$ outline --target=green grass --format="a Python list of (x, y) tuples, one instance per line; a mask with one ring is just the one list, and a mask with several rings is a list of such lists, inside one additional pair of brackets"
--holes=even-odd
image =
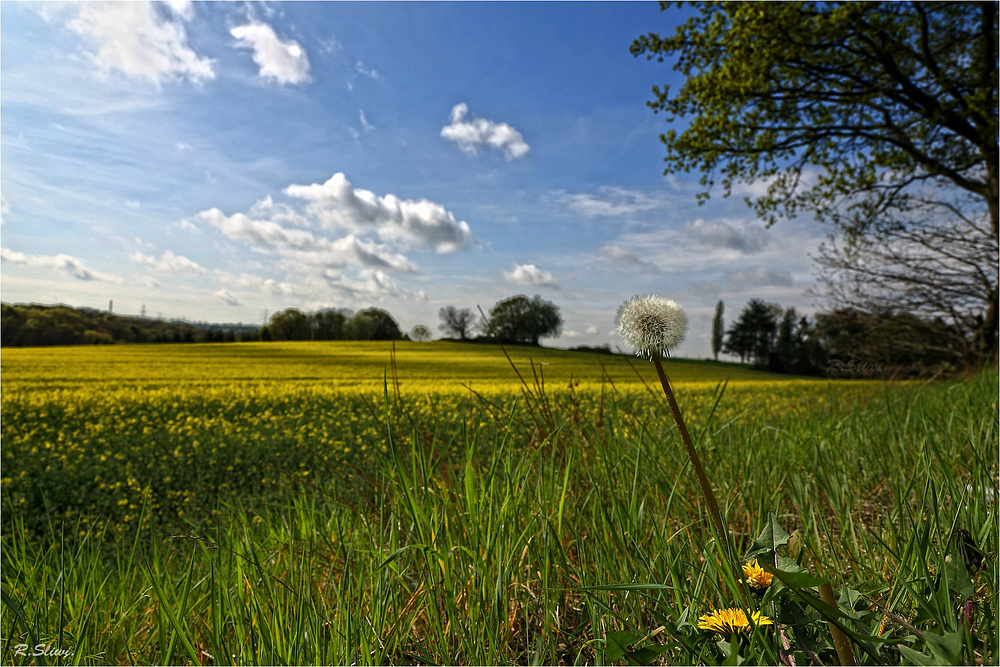
[[(26, 664), (33, 658), (14, 655), (16, 643), (73, 650), (69, 662), (84, 664), (417, 664), (602, 663), (655, 653), (665, 663), (721, 662), (729, 645), (692, 626), (710, 608), (740, 605), (740, 591), (723, 558), (663, 400), (641, 386), (536, 387), (486, 398), (467, 391), (453, 403), (437, 403), (421, 393), (394, 392), (391, 377), (385, 393), (358, 399), (376, 455), (362, 459), (309, 455), (311, 474), (303, 476), (296, 459), (277, 459), (268, 484), (249, 479), (233, 493), (220, 492), (203, 458), (183, 440), (228, 437), (224, 427), (246, 417), (263, 439), (256, 452), (297, 450), (297, 440), (317, 444), (322, 412), (347, 395), (303, 387), (275, 396), (255, 389), (227, 408), (224, 388), (192, 389), (191, 401), (159, 388), (121, 408), (133, 416), (148, 410), (146, 424), (87, 436), (126, 444), (160, 421), (199, 416), (199, 426), (159, 424), (184, 457), (171, 467), (195, 497), (184, 517), (155, 511), (153, 478), (139, 480), (137, 517), (127, 525), (79, 513), (30, 523), (30, 510), (10, 504), (19, 492), (5, 485), (0, 653), (5, 663)], [(854, 643), (860, 663), (914, 662), (914, 655), (992, 664), (997, 662), (997, 376), (994, 372), (962, 382), (910, 385), (818, 383), (802, 402), (775, 383), (677, 391), (741, 555), (773, 520), (795, 537), (779, 551), (844, 592), (850, 630), (887, 641)], [(782, 619), (785, 605), (802, 623), (782, 625), (806, 665), (805, 647), (828, 663), (835, 659), (820, 612), (778, 596), (760, 603), (766, 613)], [(43, 401), (31, 390), (4, 394), (4, 455), (18, 419), (40, 429), (51, 422), (27, 416), (53, 410), (63, 388)], [(748, 662), (777, 662), (777, 630), (764, 628), (737, 648)], [(962, 569), (954, 529), (963, 529), (988, 557), (972, 574)], [(886, 611), (922, 632), (922, 639), (890, 619), (879, 634)], [(100, 421), (73, 411), (50, 423)], [(405, 387), (406, 361), (397, 348), (397, 376)], [(971, 594), (972, 624), (957, 621)], [(4, 459), (4, 475), (28, 457), (19, 449), (20, 459)], [(90, 404), (96, 411), (112, 411), (117, 400)]]

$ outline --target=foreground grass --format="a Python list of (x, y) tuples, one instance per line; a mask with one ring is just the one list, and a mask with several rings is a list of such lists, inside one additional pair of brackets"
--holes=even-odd
[[(627, 391), (608, 381), (603, 388), (479, 394), (467, 391), (448, 404), (442, 396), (396, 394), (391, 381), (384, 395), (329, 393), (306, 387), (269, 397), (265, 388), (234, 402), (208, 388), (188, 400), (163, 388), (121, 405), (136, 423), (110, 432), (86, 432), (89, 443), (103, 439), (112, 456), (103, 469), (129, 466), (139, 488), (89, 489), (80, 503), (53, 508), (86, 479), (46, 488), (44, 470), (5, 483), (0, 656), (18, 665), (34, 659), (14, 652), (17, 643), (72, 651), (72, 656), (40, 658), (54, 662), (103, 663), (400, 664), (605, 663), (609, 638), (626, 629), (667, 647), (659, 659), (670, 663), (714, 662), (723, 656), (708, 637), (672, 635), (690, 617), (733, 603), (693, 478), (661, 401), (638, 384)], [(994, 664), (997, 652), (997, 376), (988, 374), (971, 381), (923, 386), (793, 385), (798, 395), (782, 395), (776, 385), (744, 384), (716, 392), (695, 387), (678, 392), (742, 553), (775, 513), (815, 571), (860, 593), (858, 609), (875, 611), (875, 626), (887, 611), (931, 635), (956, 634), (956, 606), (967, 607), (940, 583), (959, 527), (989, 556), (973, 575), (972, 618), (958, 646), (961, 660)], [(4, 394), (4, 442), (46, 442), (74, 426), (101, 423), (115, 402), (86, 404), (83, 417), (74, 410), (33, 420), (34, 435), (11, 431), (12, 416), (53, 409), (59, 401)], [(207, 461), (238, 444), (251, 432), (262, 433), (260, 443), (245, 442), (252, 458), (276, 451), (266, 485), (247, 468), (230, 471), (234, 487), (222, 493)], [(321, 446), (324, 426), (335, 437), (340, 420), (323, 421), (352, 395), (345, 417), (363, 415), (350, 443), (370, 443), (370, 455), (352, 457)], [(143, 434), (164, 440), (163, 469), (141, 444)], [(862, 662), (906, 662), (890, 642)], [(187, 491), (186, 513), (163, 511), (170, 491)], [(879, 634), (889, 639), (908, 635), (890, 621)], [(157, 486), (168, 469), (185, 487)], [(774, 661), (773, 651), (757, 650), (755, 661)], [(243, 415), (253, 415), (252, 427), (234, 429)], [(4, 469), (31, 460), (22, 450)], [(43, 433), (48, 423), (70, 425)], [(813, 646), (826, 660), (830, 649)]]

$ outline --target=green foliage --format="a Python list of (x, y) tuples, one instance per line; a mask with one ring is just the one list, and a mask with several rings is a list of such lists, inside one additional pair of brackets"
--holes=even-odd
[(724, 320), (724, 302), (720, 299), (716, 306), (712, 324), (712, 335), (711, 342), (713, 355), (715, 360), (718, 360), (718, 356), (723, 347), (725, 333)]
[(521, 294), (499, 302), (490, 309), (488, 331), (502, 342), (539, 344), (540, 338), (558, 336), (561, 330), (562, 322), (558, 307), (537, 295), (531, 299)]
[(345, 325), (345, 338), (349, 340), (370, 340), (374, 341), (395, 340), (401, 340), (403, 335), (396, 320), (386, 311), (378, 308), (371, 308), (357, 312)]
[[(710, 189), (717, 176), (727, 196), (736, 182), (768, 181), (767, 194), (752, 201), (758, 214), (773, 221), (777, 214), (792, 215), (802, 207), (861, 232), (876, 223), (887, 223), (892, 211), (906, 211), (920, 196), (908, 186), (926, 181), (971, 192), (989, 206), (996, 235), (998, 148), (997, 3), (949, 3), (889, 2), (861, 3), (760, 3), (724, 2), (698, 4), (699, 12), (666, 38), (652, 32), (634, 41), (631, 53), (657, 59), (674, 58), (674, 68), (688, 78), (676, 95), (655, 86), (651, 109), (691, 120), (682, 132), (672, 130), (661, 138), (667, 149), (667, 172), (701, 171), (703, 185)], [(802, 178), (809, 165), (823, 170), (819, 178)]]
[(296, 308), (289, 308), (272, 315), (269, 321), (269, 328), (272, 339), (277, 340), (311, 340), (310, 317)]
[(774, 348), (778, 326), (777, 319), (781, 314), (781, 308), (775, 304), (769, 304), (760, 299), (752, 299), (743, 310), (738, 318), (726, 334), (724, 348), (726, 352), (740, 356), (741, 360), (752, 360), (758, 367), (766, 367)]
[(998, 141), (998, 3), (893, 1), (889, 2), (707, 2), (671, 36), (649, 33), (632, 42), (631, 53), (665, 61), (687, 78), (677, 92), (655, 86), (649, 106), (678, 127), (660, 136), (666, 147), (666, 173), (701, 171), (701, 204), (718, 183), (727, 197), (738, 184), (766, 184), (766, 193), (744, 199), (769, 224), (804, 210), (834, 226), (830, 244), (823, 245), (817, 258), (832, 306), (862, 309), (874, 314), (897, 307), (922, 320), (941, 319), (950, 331), (954, 354), (971, 370), (995, 360), (1000, 319), (997, 262), (1000, 221), (1000, 145)]
[(817, 342), (824, 348), (833, 369), (843, 369), (845, 374), (862, 375), (890, 375), (901, 377), (952, 370), (960, 366), (962, 345), (954, 329), (940, 320), (925, 320), (905, 312), (886, 312), (874, 314), (843, 307), (828, 313), (817, 313), (815, 332)]
[(84, 345), (122, 343), (215, 341), (229, 341), (252, 332), (255, 328), (239, 325), (207, 325), (134, 317), (127, 317), (91, 309), (77, 309), (64, 306), (49, 306), (3, 303), (0, 327), (3, 347), (66, 345)]

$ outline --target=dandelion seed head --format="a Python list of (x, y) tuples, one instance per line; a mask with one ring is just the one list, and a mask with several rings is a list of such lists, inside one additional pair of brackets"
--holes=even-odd
[(629, 299), (618, 309), (615, 320), (617, 333), (621, 339), (633, 348), (638, 356), (650, 358), (655, 354), (667, 355), (670, 349), (674, 348), (682, 342), (687, 330), (687, 319), (682, 307), (672, 300), (660, 296), (647, 294), (634, 296)]

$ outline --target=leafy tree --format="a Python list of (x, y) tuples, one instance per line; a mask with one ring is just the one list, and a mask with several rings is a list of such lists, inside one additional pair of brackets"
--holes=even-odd
[(712, 350), (714, 358), (717, 362), (719, 353), (722, 349), (723, 345), (725, 332), (724, 327), (724, 302), (720, 299), (716, 305), (715, 314), (713, 318), (712, 329)]
[(398, 340), (402, 338), (402, 333), (396, 321), (387, 311), (376, 308), (370, 308), (357, 312), (348, 322), (346, 328), (346, 338), (352, 340)]
[(489, 329), (497, 339), (503, 342), (528, 343), (538, 345), (541, 337), (558, 336), (561, 331), (562, 322), (558, 307), (536, 295), (532, 300), (522, 294), (499, 302), (489, 311)]
[(432, 334), (428, 327), (424, 325), (415, 325), (409, 333), (409, 338), (414, 341), (423, 342), (431, 340)]
[(351, 311), (347, 309), (323, 309), (310, 315), (312, 338), (316, 340), (344, 340), (347, 322), (351, 315)]
[(474, 326), (474, 317), (471, 309), (457, 309), (453, 306), (448, 306), (439, 310), (439, 315), (441, 322), (439, 329), (446, 332), (449, 337), (457, 337), (464, 342), (473, 330)]
[(775, 339), (778, 327), (778, 318), (782, 313), (780, 306), (766, 303), (759, 299), (752, 299), (741, 313), (737, 320), (727, 333), (723, 351), (741, 356), (741, 362), (747, 359), (752, 359), (756, 365), (763, 367), (768, 365), (771, 353), (774, 348)]
[[(917, 291), (933, 295), (920, 303), (923, 319), (939, 317), (969, 340), (970, 353), (981, 358), (996, 352), (998, 326), (997, 257), (1000, 148), (998, 141), (998, 3), (878, 2), (759, 3), (723, 2), (698, 4), (699, 12), (665, 39), (652, 32), (634, 41), (631, 53), (661, 60), (675, 56), (674, 68), (688, 78), (676, 95), (655, 86), (651, 109), (691, 120), (684, 130), (664, 133), (666, 172), (702, 171), (703, 202), (717, 179), (727, 197), (736, 183), (766, 183), (766, 193), (746, 200), (768, 223), (806, 209), (832, 224), (844, 250), (834, 267), (850, 280), (864, 284), (869, 275), (886, 298), (868, 310), (890, 303), (894, 295)], [(989, 238), (993, 249), (984, 261), (980, 243), (962, 244), (962, 226), (974, 225), (976, 238)], [(948, 306), (953, 273), (964, 273), (960, 313)], [(894, 266), (900, 266), (910, 278), (898, 282), (893, 276)], [(880, 265), (873, 275), (867, 271), (872, 256)], [(920, 280), (920, 273), (930, 266), (940, 270)]]
[(813, 328), (806, 317), (799, 318), (794, 308), (788, 308), (784, 312), (778, 325), (774, 346), (769, 361), (770, 371), (808, 375), (819, 373), (824, 357), (823, 351), (818, 345)]
[(927, 372), (953, 369), (961, 363), (961, 341), (943, 320), (924, 320), (908, 312), (890, 311), (874, 314), (857, 309), (843, 308), (831, 312), (818, 314), (814, 329), (815, 337), (827, 356), (829, 368), (836, 374), (899, 376), (919, 375)]
[(288, 308), (271, 316), (269, 324), (269, 332), (272, 339), (285, 341), (302, 340), (311, 340), (310, 320), (306, 314), (295, 308)]

